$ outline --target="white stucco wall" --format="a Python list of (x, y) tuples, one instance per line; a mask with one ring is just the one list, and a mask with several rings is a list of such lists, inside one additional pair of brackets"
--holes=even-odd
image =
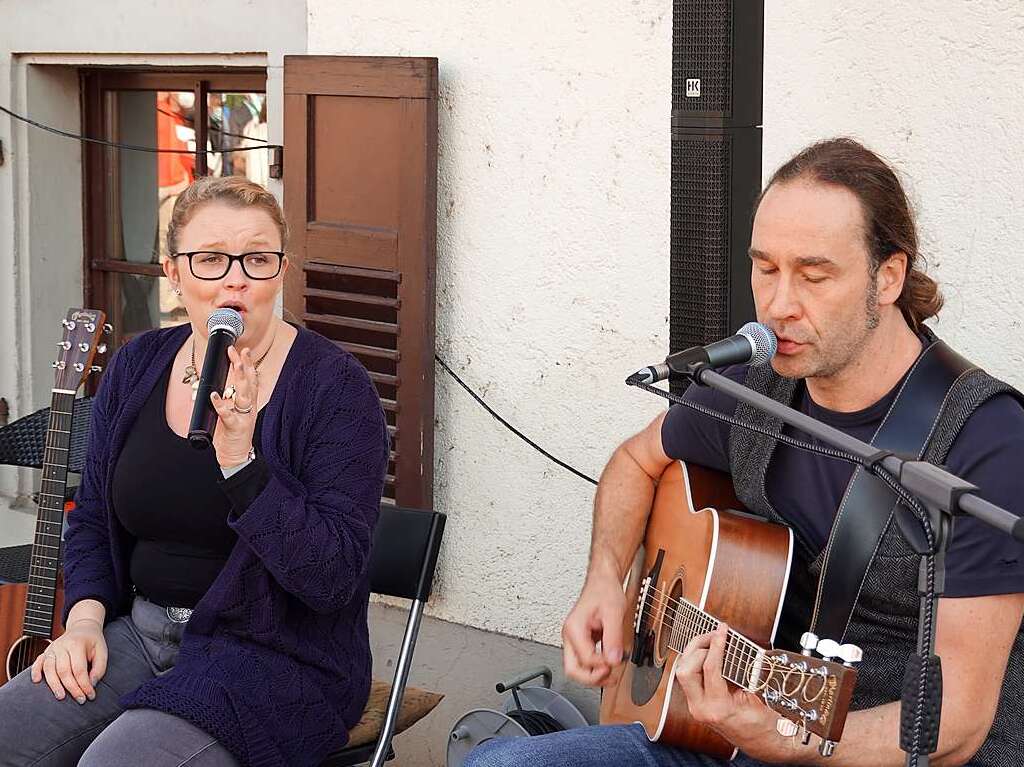
[[(667, 345), (671, 3), (665, 0), (492, 3), (308, 0), (310, 54), (429, 55), (440, 59), (438, 247), (438, 351), (497, 409), (542, 445), (595, 477), (615, 445), (659, 410), (658, 403), (622, 385), (623, 375), (664, 353)], [(925, 247), (950, 299), (938, 330), (993, 371), (1023, 385), (1018, 369), (1024, 345), (1016, 342), (1024, 273), (1024, 236), (1016, 225), (1024, 165), (1018, 125), (1022, 116), (1024, 5), (1012, 2), (906, 4), (768, 0), (766, 9), (764, 146), (766, 174), (806, 143), (835, 134), (854, 134), (896, 162), (918, 204)], [(592, 487), (548, 462), (497, 424), (439, 369), (437, 375), (436, 507), (450, 515), (434, 613), (458, 622), (556, 643), (560, 622), (576, 595), (585, 568)]]
[[(438, 353), (497, 410), (545, 448), (596, 478), (617, 442), (655, 414), (661, 405), (621, 383), (631, 370), (663, 355), (667, 346), (671, 2), (610, 3), (529, 1), (517, 3), (429, 2), (321, 2), (309, 0), (309, 50), (314, 54), (427, 55), (440, 58), (437, 303)], [(588, 549), (592, 486), (547, 461), (486, 414), (444, 371), (437, 367), (435, 507), (450, 515), (433, 612), (443, 618), (548, 642), (557, 642), (562, 618), (579, 588)]]

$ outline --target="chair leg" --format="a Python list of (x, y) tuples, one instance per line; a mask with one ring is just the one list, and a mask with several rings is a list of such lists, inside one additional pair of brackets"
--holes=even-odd
[(413, 600), (405, 633), (401, 647), (392, 690), (389, 699), (384, 721), (373, 758), (370, 767), (383, 767), (389, 749), (397, 718), (403, 698), (425, 602)]

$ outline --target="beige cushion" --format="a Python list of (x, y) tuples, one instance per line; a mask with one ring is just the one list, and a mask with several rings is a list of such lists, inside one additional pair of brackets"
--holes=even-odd
[[(360, 720), (350, 732), (347, 747), (361, 746), (373, 742), (378, 738), (384, 722), (388, 698), (392, 687), (390, 683), (373, 680), (368, 701)], [(395, 734), (404, 731), (426, 715), (437, 706), (444, 696), (434, 692), (413, 687), (407, 685), (396, 723)]]

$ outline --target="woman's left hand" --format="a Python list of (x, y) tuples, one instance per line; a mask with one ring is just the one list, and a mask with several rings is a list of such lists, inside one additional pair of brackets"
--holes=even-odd
[(214, 433), (213, 443), (219, 465), (224, 468), (236, 466), (247, 461), (252, 446), (258, 409), (258, 379), (249, 349), (245, 349), (240, 353), (234, 345), (228, 348), (230, 367), (225, 387), (234, 386), (235, 392), (232, 398), (223, 398), (216, 392), (211, 393), (211, 401), (220, 418)]

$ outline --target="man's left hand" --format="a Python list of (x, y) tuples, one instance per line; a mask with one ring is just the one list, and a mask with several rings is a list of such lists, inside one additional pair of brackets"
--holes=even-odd
[(676, 666), (676, 677), (685, 695), (689, 711), (694, 720), (709, 727), (750, 756), (764, 762), (784, 762), (794, 754), (787, 754), (785, 748), (787, 741), (778, 734), (776, 725), (779, 715), (771, 711), (758, 696), (741, 689), (731, 689), (722, 674), (728, 627), (721, 622), (714, 632), (697, 636), (687, 644)]

